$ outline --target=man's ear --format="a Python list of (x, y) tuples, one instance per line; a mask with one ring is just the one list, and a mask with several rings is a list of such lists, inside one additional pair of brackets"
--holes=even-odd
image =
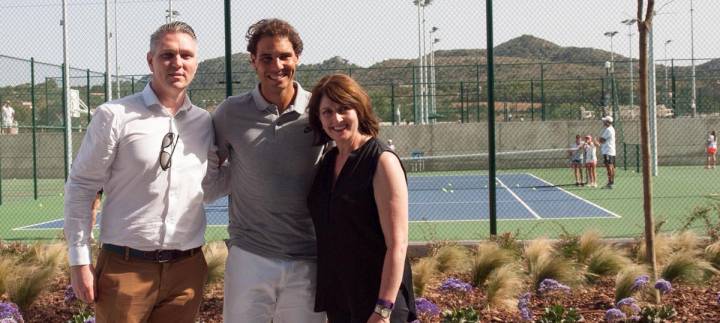
[(146, 55), (146, 59), (147, 59), (148, 66), (151, 72), (153, 71), (153, 62), (152, 57), (153, 59), (153, 54), (150, 50)]
[(251, 54), (250, 57), (250, 64), (253, 68), (254, 69), (255, 69), (256, 57), (254, 54)]

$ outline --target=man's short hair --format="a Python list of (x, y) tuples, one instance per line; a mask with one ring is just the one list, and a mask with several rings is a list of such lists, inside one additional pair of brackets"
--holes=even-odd
[(249, 27), (245, 37), (248, 42), (247, 50), (251, 55), (255, 55), (257, 50), (257, 44), (261, 38), (268, 36), (271, 37), (287, 37), (292, 45), (296, 55), (300, 56), (303, 50), (303, 43), (298, 33), (292, 25), (283, 20), (275, 18), (264, 19), (257, 22)]
[(190, 35), (192, 39), (197, 40), (196, 35), (193, 29), (190, 25), (184, 22), (178, 21), (172, 21), (174, 22), (167, 23), (161, 26), (151, 35), (150, 40), (150, 51), (153, 52), (160, 38), (169, 33), (184, 33)]

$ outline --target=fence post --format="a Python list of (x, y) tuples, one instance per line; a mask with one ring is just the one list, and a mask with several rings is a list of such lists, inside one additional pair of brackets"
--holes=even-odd
[(639, 173), (640, 173), (640, 145), (638, 144), (635, 145), (636, 155), (636, 172)]
[(413, 123), (417, 125), (418, 124), (417, 105), (417, 91), (416, 78), (416, 74), (415, 67), (411, 65), (412, 71), (412, 80), (413, 100)]
[(544, 90), (544, 64), (540, 64), (541, 68), (541, 74), (540, 85), (541, 95), (541, 120), (544, 121), (546, 120), (546, 108)]
[(626, 172), (627, 170), (627, 145), (624, 141), (623, 144), (623, 168)]
[(90, 83), (90, 69), (86, 69), (86, 81), (87, 85), (86, 89), (87, 89), (86, 93), (87, 111), (87, 124), (88, 126), (91, 120), (90, 111), (91, 104), (90, 101), (91, 100), (90, 91), (91, 84)]
[(674, 59), (671, 59), (671, 105), (675, 116), (678, 116), (678, 112), (676, 108), (676, 98), (677, 94), (676, 89), (676, 79), (674, 65)]
[(461, 123), (465, 123), (465, 109), (464, 105), (465, 101), (464, 98), (464, 83), (462, 80), (460, 83), (460, 103), (461, 103), (460, 107), (460, 111)]
[[(67, 131), (68, 131), (66, 123), (67, 121), (66, 111), (67, 109), (67, 96), (68, 95), (63, 87), (62, 94), (62, 102), (63, 120), (63, 124), (62, 122), (63, 127), (64, 139), (68, 136), (72, 135), (72, 133), (68, 134)], [(65, 179), (66, 181), (69, 175), (68, 172), (68, 157), (69, 149), (67, 140), (63, 140), (64, 146), (64, 171)], [(62, 84), (65, 84), (65, 79), (69, 76), (65, 74), (65, 64), (62, 64)], [(105, 84), (107, 88), (107, 81), (106, 79)], [(106, 99), (108, 98), (106, 90)]]
[(532, 79), (530, 79), (530, 102), (531, 104), (530, 109), (531, 117), (531, 121), (534, 121), (534, 80)]
[(232, 43), (231, 30), (231, 0), (224, 0), (224, 14), (225, 56), (225, 81), (226, 87), (225, 92), (226, 98), (233, 95), (232, 64), (232, 48), (231, 41)]
[(481, 110), (480, 106), (481, 96), (480, 75), (480, 64), (476, 64), (476, 74), (477, 94), (476, 116), (476, 119), (479, 124), (480, 120), (480, 111)]
[(131, 90), (134, 95), (135, 92), (135, 78), (133, 74), (131, 77)]
[(31, 67), (31, 108), (32, 130), (32, 156), (33, 178), (33, 187), (34, 199), (38, 200), (37, 163), (36, 136), (36, 109), (35, 86), (35, 66), (34, 57), (31, 57), (30, 61)]
[(48, 83), (48, 79), (49, 78), (45, 77), (45, 82), (44, 86), (45, 90), (45, 97), (46, 117), (46, 121), (45, 126), (49, 126), (50, 124), (50, 111), (49, 113), (50, 108), (49, 103)]
[(390, 110), (391, 116), (391, 121), (392, 125), (397, 125), (399, 121), (400, 120), (396, 120), (396, 115), (395, 110), (396, 112), (395, 101), (395, 97), (394, 82), (391, 82), (390, 85), (391, 95), (390, 99), (390, 103), (391, 111)]
[(108, 84), (107, 72), (105, 73), (104, 74), (104, 83), (103, 81), (104, 86), (103, 87), (105, 95), (105, 99), (104, 102), (108, 102), (110, 99), (109, 94), (107, 90)]

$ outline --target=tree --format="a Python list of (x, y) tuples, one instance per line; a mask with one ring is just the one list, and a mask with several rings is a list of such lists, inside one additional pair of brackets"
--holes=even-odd
[[(649, 126), (648, 91), (648, 34), (652, 27), (652, 21), (654, 13), (654, 0), (642, 0), (637, 0), (637, 23), (639, 34), (639, 70), (640, 120), (642, 163), (643, 193), (643, 205), (645, 225), (645, 238), (647, 254), (646, 262), (651, 266), (653, 277), (657, 280), (658, 276), (655, 250), (654, 248), (655, 232), (652, 203), (652, 186), (650, 170)], [(655, 295), (655, 302), (659, 304), (660, 298), (656, 290)], [(647, 1), (647, 7), (643, 15), (643, 9), (646, 1)]]

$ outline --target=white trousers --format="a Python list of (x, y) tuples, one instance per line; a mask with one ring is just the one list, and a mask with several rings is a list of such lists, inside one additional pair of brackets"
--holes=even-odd
[(316, 278), (316, 265), (315, 261), (297, 260), (286, 260), (266, 258), (246, 251), (233, 245), (229, 251), (226, 267), (224, 282), (224, 299), (223, 314), (224, 322), (245, 323), (325, 323), (325, 312), (319, 313), (313, 311), (315, 300)]

